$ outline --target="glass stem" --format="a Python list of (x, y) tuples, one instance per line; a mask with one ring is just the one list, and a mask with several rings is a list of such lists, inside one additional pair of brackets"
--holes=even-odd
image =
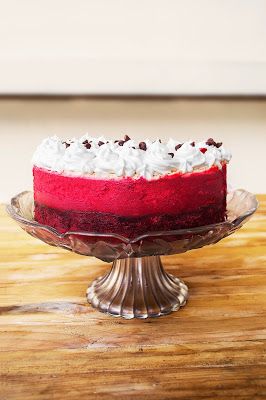
[(185, 304), (188, 297), (188, 290), (186, 285), (179, 279), (174, 277), (166, 272), (163, 267), (159, 256), (151, 256), (149, 257), (127, 258), (114, 261), (111, 269), (106, 275), (95, 280), (92, 285), (88, 288), (87, 297), (92, 306), (103, 312), (116, 316), (120, 316), (126, 318), (140, 318), (155, 317), (167, 314), (178, 309)]

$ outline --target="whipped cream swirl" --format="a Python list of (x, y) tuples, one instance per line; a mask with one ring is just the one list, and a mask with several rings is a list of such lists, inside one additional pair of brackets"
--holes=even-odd
[(42, 143), (38, 146), (33, 156), (32, 162), (36, 166), (60, 173), (64, 172), (76, 175), (88, 175), (105, 176), (114, 175), (118, 177), (124, 176), (133, 177), (137, 177), (141, 176), (149, 179), (178, 171), (185, 173), (201, 169), (207, 169), (213, 166), (221, 168), (223, 163), (229, 162), (231, 158), (231, 154), (220, 144), (201, 142), (187, 142), (181, 143), (171, 138), (166, 143), (162, 143), (159, 139), (152, 141), (148, 139), (140, 144), (128, 138), (123, 141), (115, 141), (107, 140), (103, 137), (96, 138), (86, 135), (78, 139), (72, 139), (64, 142), (59, 138), (55, 136), (44, 139)]

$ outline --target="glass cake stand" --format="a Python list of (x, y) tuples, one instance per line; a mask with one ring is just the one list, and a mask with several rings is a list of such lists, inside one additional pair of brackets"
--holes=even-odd
[(146, 233), (133, 239), (129, 239), (117, 234), (86, 232), (67, 232), (61, 235), (52, 227), (42, 225), (34, 221), (34, 205), (32, 192), (22, 192), (13, 198), (7, 208), (8, 213), (26, 232), (50, 245), (57, 246), (87, 256), (93, 256), (107, 262), (113, 262), (111, 269), (107, 274), (94, 280), (87, 290), (87, 298), (89, 303), (100, 311), (115, 316), (120, 316), (126, 318), (137, 318), (158, 317), (177, 310), (186, 303), (188, 296), (188, 289), (182, 280), (167, 273), (162, 266), (160, 255), (167, 255), (181, 253), (215, 243), (233, 233), (245, 223), (257, 209), (258, 203), (254, 195), (242, 189), (238, 189), (228, 194), (227, 201), (227, 220), (216, 224), (189, 229), (182, 229), (170, 231)]

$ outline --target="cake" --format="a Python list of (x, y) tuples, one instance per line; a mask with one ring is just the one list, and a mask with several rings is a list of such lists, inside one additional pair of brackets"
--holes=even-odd
[(226, 219), (226, 197), (227, 191), (226, 168), (231, 156), (221, 143), (217, 143), (211, 138), (203, 142), (179, 142), (170, 138), (167, 142), (146, 140), (139, 143), (131, 139), (126, 135), (123, 140), (107, 140), (103, 137), (95, 138), (86, 135), (80, 138), (64, 141), (55, 136), (45, 139), (34, 152), (33, 161), (35, 221), (53, 227), (59, 232), (78, 231), (104, 233), (115, 233), (132, 239), (147, 232), (168, 231), (191, 228), (221, 222)]

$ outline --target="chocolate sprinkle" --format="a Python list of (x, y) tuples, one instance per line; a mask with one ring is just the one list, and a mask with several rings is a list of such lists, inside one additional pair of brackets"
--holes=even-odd
[(139, 149), (146, 151), (147, 150), (147, 146), (145, 142), (140, 142), (139, 145)]
[(104, 143), (105, 142), (99, 141), (98, 144), (98, 146), (102, 146)]
[(174, 157), (174, 153), (169, 153), (167, 154), (171, 155), (172, 159)]
[(194, 141), (189, 144), (193, 147), (195, 147), (195, 142)]
[(64, 141), (65, 142), (62, 142), (63, 145), (64, 143), (67, 149), (70, 145), (70, 143), (68, 143)]
[(119, 146), (123, 146), (125, 142), (124, 140), (119, 140), (118, 143)]
[(177, 150), (182, 147), (183, 144), (178, 144), (175, 146), (175, 150)]
[(222, 146), (222, 142), (215, 142), (213, 138), (209, 138), (206, 142), (206, 144), (210, 146), (212, 145), (216, 147), (217, 148), (221, 147)]
[(126, 136), (125, 134), (124, 139), (125, 142), (131, 140), (129, 136), (127, 134)]
[(216, 143), (213, 138), (209, 138), (206, 142), (207, 145), (212, 146), (210, 145), (216, 146)]
[(88, 149), (92, 148), (91, 147), (91, 145), (89, 141), (87, 140), (85, 140), (85, 141), (81, 143)]

